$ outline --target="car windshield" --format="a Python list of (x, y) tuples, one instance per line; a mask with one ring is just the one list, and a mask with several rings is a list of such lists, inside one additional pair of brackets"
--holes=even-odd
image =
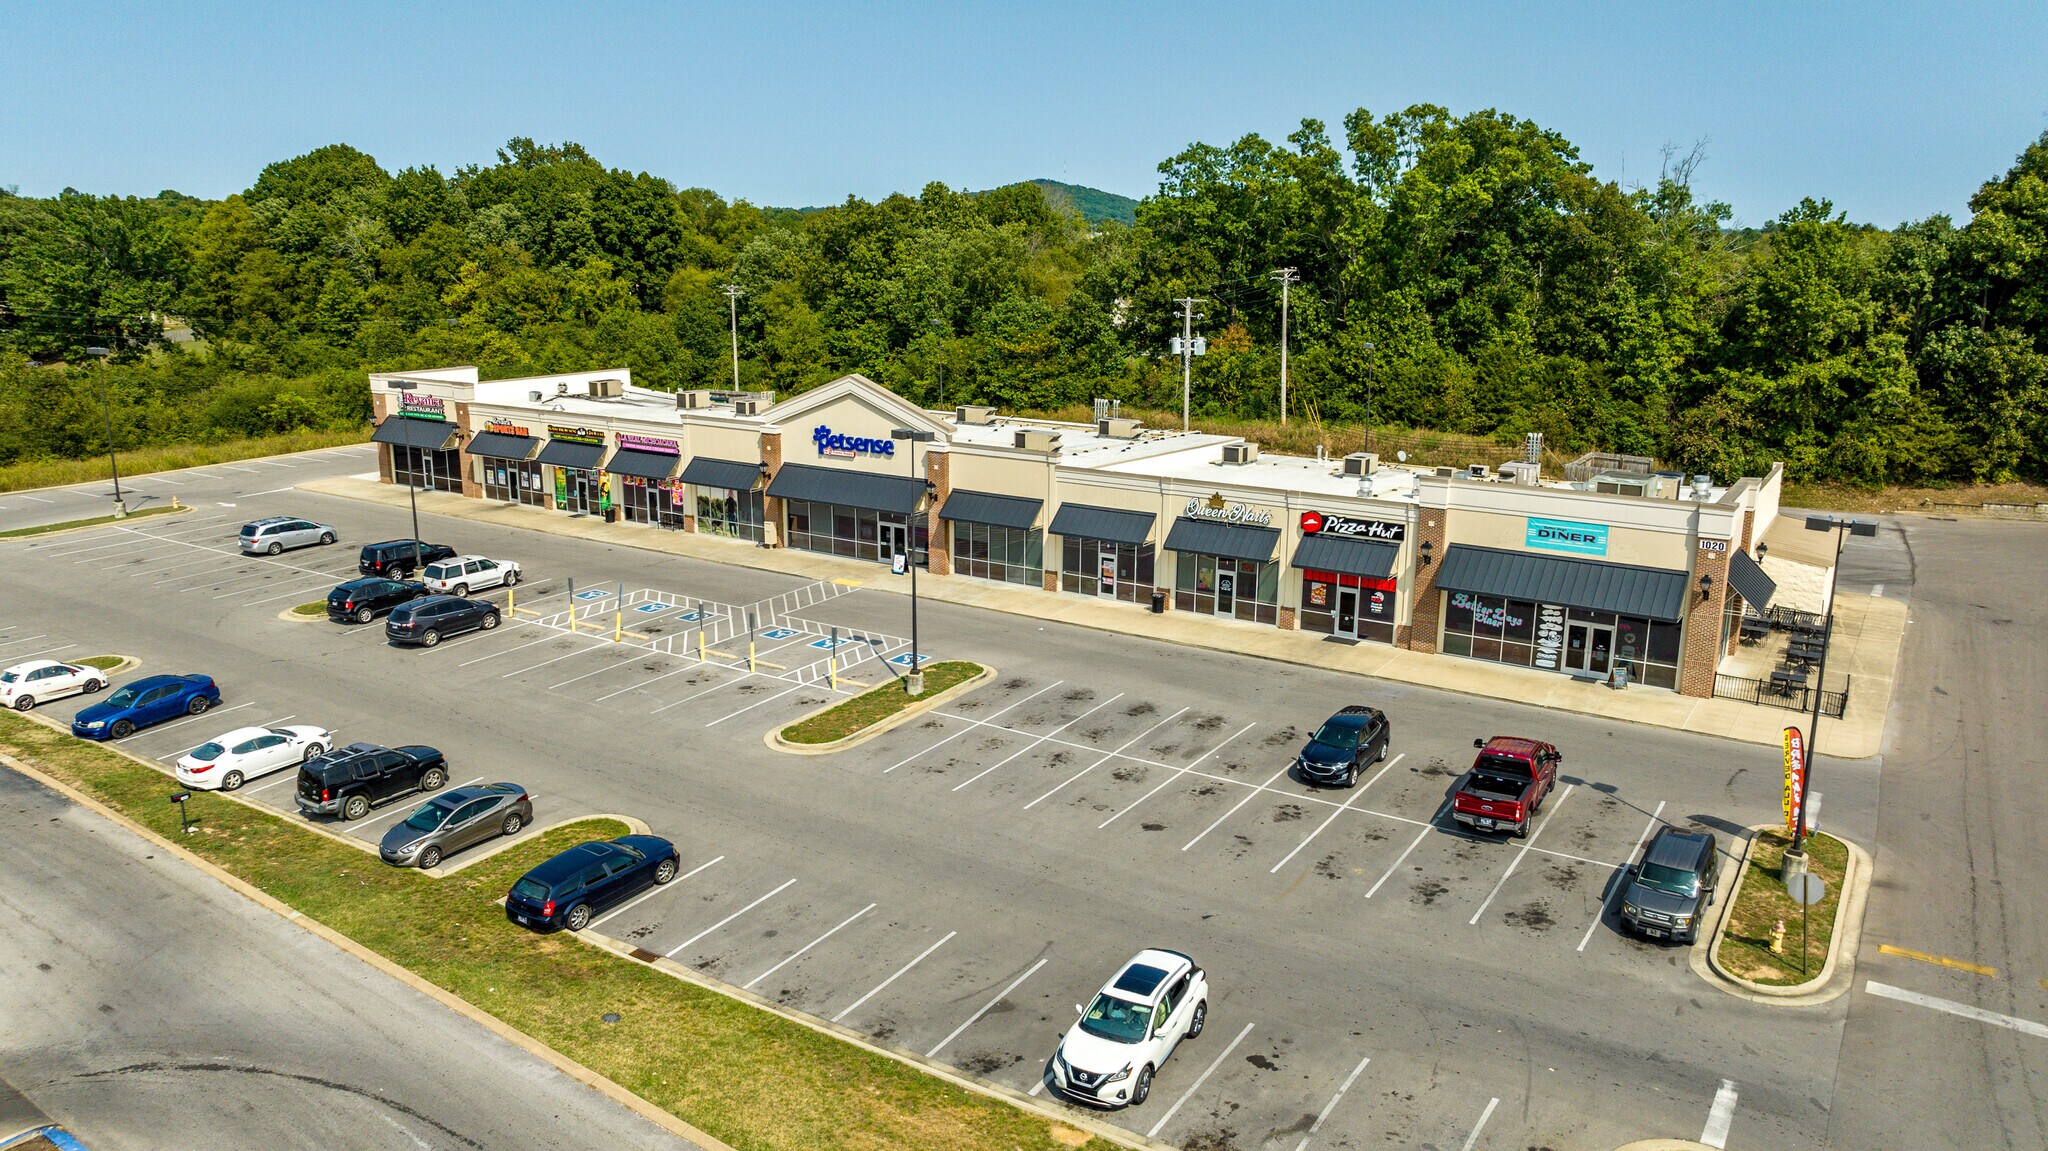
[(1686, 897), (1697, 896), (1699, 889), (1699, 879), (1694, 873), (1656, 864), (1644, 864), (1638, 877), (1640, 882), (1660, 892)]
[(1313, 742), (1345, 751), (1354, 750), (1358, 747), (1362, 730), (1359, 726), (1349, 723), (1328, 722), (1318, 729), (1312, 737)]
[(405, 826), (421, 831), (434, 831), (445, 822), (451, 810), (437, 803), (430, 803), (415, 811), (405, 822)]
[(1151, 1014), (1150, 1008), (1100, 992), (1083, 1015), (1080, 1022), (1082, 1030), (1091, 1035), (1118, 1043), (1133, 1044), (1144, 1040)]
[(644, 854), (636, 848), (620, 843), (612, 843), (610, 846), (620, 851), (625, 853), (636, 860), (645, 859)]
[(117, 707), (125, 707), (133, 705), (142, 693), (132, 685), (116, 692), (109, 697), (108, 704)]
[(200, 760), (212, 760), (224, 754), (226, 749), (218, 742), (208, 742), (193, 749), (190, 754), (192, 758)]
[(545, 885), (527, 878), (522, 878), (515, 883), (513, 890), (514, 894), (537, 901), (546, 901), (550, 895), (550, 889)]

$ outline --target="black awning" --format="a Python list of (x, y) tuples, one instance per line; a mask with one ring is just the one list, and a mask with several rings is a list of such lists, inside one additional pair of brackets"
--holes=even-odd
[(1052, 534), (1096, 539), (1118, 544), (1137, 545), (1146, 542), (1156, 517), (1152, 513), (1134, 512), (1066, 502), (1057, 510), (1048, 529)]
[(680, 475), (680, 482), (711, 488), (748, 491), (758, 485), (761, 475), (760, 464), (703, 457), (692, 458)]
[(1381, 541), (1315, 534), (1304, 536), (1292, 559), (1292, 567), (1381, 580), (1391, 578), (1395, 571), (1400, 549), (1398, 544)]
[(784, 464), (767, 487), (767, 495), (778, 498), (811, 501), (905, 515), (914, 513), (926, 493), (925, 480), (838, 470), (808, 465)]
[(460, 430), (457, 425), (445, 421), (413, 419), (392, 415), (376, 426), (371, 442), (431, 450), (444, 450)]
[(1208, 521), (1182, 516), (1174, 521), (1164, 545), (1167, 550), (1263, 563), (1271, 561), (1280, 534), (1278, 529)]
[(1043, 505), (1042, 500), (965, 490), (955, 490), (949, 496), (940, 513), (943, 519), (1025, 531), (1034, 525)]
[(584, 470), (595, 468), (604, 455), (605, 449), (602, 444), (588, 444), (550, 439), (537, 457), (537, 462), (565, 468)]
[(1767, 608), (1775, 592), (1775, 581), (1745, 552), (1736, 550), (1731, 558), (1728, 576), (1729, 584), (1747, 604), (1760, 612)]
[(622, 448), (615, 452), (603, 470), (613, 474), (653, 480), (667, 481), (674, 473), (680, 457), (670, 454)]
[(1543, 556), (1468, 545), (1451, 545), (1439, 566), (1436, 582), (1439, 589), (1526, 600), (1673, 622), (1683, 619), (1687, 596), (1687, 573), (1595, 561)]
[(514, 460), (530, 460), (541, 442), (537, 437), (516, 435), (487, 431), (474, 436), (464, 450), (467, 454)]

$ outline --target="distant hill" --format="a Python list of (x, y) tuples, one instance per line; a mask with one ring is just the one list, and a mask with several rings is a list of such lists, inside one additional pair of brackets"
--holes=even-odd
[(1135, 224), (1135, 211), (1138, 201), (1128, 197), (1090, 187), (1069, 184), (1040, 177), (1029, 182), (1038, 186), (1056, 207), (1071, 208), (1089, 222), (1115, 221), (1128, 226)]

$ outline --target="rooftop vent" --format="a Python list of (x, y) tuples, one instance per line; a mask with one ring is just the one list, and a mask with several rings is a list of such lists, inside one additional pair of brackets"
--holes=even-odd
[(1093, 401), (1093, 418), (1098, 422), (1106, 418), (1114, 417), (1120, 414), (1120, 401), (1097, 397)]
[(956, 408), (956, 422), (963, 425), (987, 425), (991, 423), (995, 411), (993, 407), (981, 406), (963, 405)]
[(1134, 439), (1138, 437), (1142, 427), (1141, 421), (1114, 417), (1105, 417), (1097, 421), (1097, 434), (1105, 438)]
[(1467, 473), (1470, 478), (1480, 480), (1490, 479), (1491, 471), (1488, 465), (1479, 463), (1468, 464)]
[(1252, 442), (1225, 444), (1222, 451), (1222, 462), (1227, 465), (1242, 465), (1252, 463), (1258, 459), (1260, 451), (1259, 444)]
[(707, 389), (693, 389), (676, 392), (676, 406), (678, 410), (695, 410), (707, 408), (711, 405), (711, 392)]
[(1040, 452), (1053, 452), (1058, 450), (1061, 437), (1059, 432), (1044, 429), (1020, 428), (1014, 432), (1014, 445), (1017, 449)]
[(569, 384), (565, 381), (558, 381), (555, 386), (555, 395), (566, 395), (569, 390)]
[(1378, 453), (1366, 452), (1348, 453), (1343, 459), (1343, 474), (1347, 476), (1360, 477), (1374, 475), (1379, 465)]

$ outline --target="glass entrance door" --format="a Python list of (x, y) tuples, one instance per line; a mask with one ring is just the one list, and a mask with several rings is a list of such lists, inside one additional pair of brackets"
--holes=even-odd
[(1609, 674), (1613, 648), (1614, 628), (1604, 625), (1573, 622), (1567, 630), (1566, 666), (1570, 669), (1604, 677)]
[(906, 568), (911, 561), (908, 555), (908, 537), (907, 528), (901, 524), (882, 521), (879, 525), (882, 559), (894, 565), (896, 556), (904, 556)]
[(1336, 593), (1337, 605), (1334, 633), (1357, 638), (1357, 620), (1359, 593), (1357, 589), (1341, 588)]
[(1218, 571), (1216, 587), (1216, 609), (1218, 614), (1232, 614), (1234, 609), (1236, 573), (1229, 571)]
[(584, 514), (597, 514), (600, 509), (600, 500), (597, 481), (591, 471), (579, 469), (566, 470), (567, 482), (568, 512)]

